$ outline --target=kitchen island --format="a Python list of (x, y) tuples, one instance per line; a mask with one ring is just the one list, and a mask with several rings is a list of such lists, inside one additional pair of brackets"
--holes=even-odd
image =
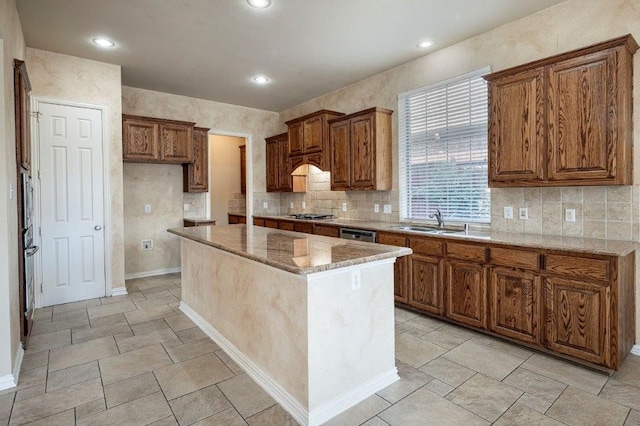
[(412, 254), (408, 248), (348, 241), (333, 238), (245, 225), (186, 228), (168, 230), (182, 238), (182, 295), (181, 310), (211, 337), (238, 364), (301, 424), (319, 425), (399, 379), (395, 365), (393, 278), (395, 257)]

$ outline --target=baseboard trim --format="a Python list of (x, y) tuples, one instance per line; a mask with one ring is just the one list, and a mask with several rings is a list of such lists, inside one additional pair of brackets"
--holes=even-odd
[(12, 388), (17, 386), (18, 382), (24, 355), (24, 350), (21, 343), (16, 354), (16, 359), (12, 374), (10, 374), (0, 377), (0, 391)]
[(111, 292), (111, 296), (118, 296), (127, 295), (128, 293), (126, 287), (120, 287), (116, 288), (113, 288)]
[(149, 277), (168, 274), (173, 273), (181, 272), (181, 267), (177, 267), (175, 268), (171, 268), (155, 270), (135, 273), (125, 274), (125, 280), (132, 279)]
[(640, 344), (637, 344), (632, 347), (631, 352), (632, 354), (640, 356)]
[(303, 425), (320, 425), (370, 396), (374, 393), (390, 385), (399, 379), (395, 365), (391, 370), (376, 377), (359, 387), (353, 390), (338, 396), (311, 411), (305, 408), (301, 403), (248, 358), (203, 318), (185, 303), (181, 301), (179, 309), (197, 325), (220, 347), (260, 386), (290, 414), (297, 421)]

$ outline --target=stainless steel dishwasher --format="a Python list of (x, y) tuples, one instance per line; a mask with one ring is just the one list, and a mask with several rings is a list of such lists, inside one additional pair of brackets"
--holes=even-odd
[(374, 231), (363, 230), (348, 228), (340, 228), (340, 238), (358, 241), (371, 242), (376, 242), (376, 232)]

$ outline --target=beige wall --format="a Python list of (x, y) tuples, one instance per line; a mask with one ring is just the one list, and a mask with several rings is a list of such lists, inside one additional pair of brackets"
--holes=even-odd
[[(167, 172), (168, 168), (177, 166), (127, 164), (124, 180), (125, 232), (127, 239), (124, 250), (127, 254), (126, 275), (140, 274), (179, 266), (179, 241), (166, 232), (168, 228), (176, 226), (183, 217), (183, 203), (191, 205), (187, 216), (204, 216), (206, 194), (182, 194), (182, 175)], [(267, 194), (264, 178), (265, 174), (265, 145), (264, 138), (275, 134), (278, 127), (278, 113), (176, 95), (123, 86), (122, 91), (122, 111), (126, 114), (165, 118), (195, 122), (197, 126), (211, 128), (211, 132), (228, 133), (248, 135), (252, 140), (252, 159), (247, 159), (253, 166), (254, 205), (258, 207), (255, 211), (260, 214), (269, 210), (262, 209), (262, 200), (269, 201), (269, 208), (279, 212), (280, 196), (276, 194)], [(169, 204), (163, 204), (163, 209), (156, 209), (152, 215), (144, 216), (138, 215), (135, 207), (140, 193), (149, 200), (166, 198)], [(155, 235), (155, 248), (150, 252), (140, 251), (140, 235), (136, 235), (137, 229), (145, 229), (147, 234)], [(152, 171), (154, 177), (153, 182), (141, 177), (147, 169)], [(165, 194), (169, 188), (176, 188), (180, 185), (180, 193)]]
[(209, 135), (209, 181), (210, 213), (209, 218), (215, 220), (217, 225), (223, 225), (228, 224), (229, 203), (236, 200), (237, 194), (241, 193), (240, 152), (239, 146), (245, 145), (246, 141), (244, 138), (216, 135)]
[[(397, 94), (489, 66), (495, 71), (585, 46), (630, 33), (640, 42), (640, 3), (636, 0), (569, 0), (555, 6), (423, 57), (281, 112), (281, 122), (324, 108), (350, 113), (369, 107), (378, 106), (395, 110), (393, 117), (393, 154), (397, 155), (398, 132), (397, 127)], [(640, 201), (638, 186), (613, 188), (597, 187), (550, 189), (492, 189), (492, 229), (518, 232), (540, 232), (559, 235), (614, 238), (639, 241)], [(634, 139), (640, 142), (640, 53), (634, 56)], [(502, 218), (503, 206), (529, 207), (529, 221), (514, 220), (506, 221)], [(563, 222), (563, 210), (570, 207), (576, 209), (577, 223)], [(634, 164), (636, 184), (640, 182), (640, 149), (634, 149)], [(397, 159), (393, 160), (393, 190), (398, 188)], [(636, 340), (640, 343), (640, 315), (637, 314)], [(391, 191), (392, 205), (397, 206), (397, 192)], [(636, 305), (640, 307), (640, 290), (636, 290)], [(639, 274), (636, 285), (640, 282), (640, 268), (635, 268)], [(364, 201), (367, 209), (373, 203)], [(313, 198), (318, 193), (306, 195)], [(287, 130), (282, 123), (280, 130)]]
[(0, 172), (0, 218), (0, 256), (0, 380), (11, 374), (16, 362), (16, 356), (20, 343), (20, 317), (18, 279), (17, 205), (15, 195), (10, 200), (9, 191), (9, 184), (16, 185), (17, 177), (15, 150), (15, 128), (13, 84), (13, 58), (24, 59), (25, 51), (25, 43), (14, 0), (0, 0), (0, 78), (2, 82), (0, 89), (2, 101), (0, 105)]
[(36, 49), (28, 48), (26, 61), (33, 88), (31, 95), (65, 101), (85, 103), (107, 107), (106, 113), (107, 139), (109, 154), (108, 162), (109, 176), (110, 214), (110, 238), (111, 263), (110, 268), (112, 289), (124, 287), (124, 247), (122, 163), (121, 84), (121, 70), (119, 66)]

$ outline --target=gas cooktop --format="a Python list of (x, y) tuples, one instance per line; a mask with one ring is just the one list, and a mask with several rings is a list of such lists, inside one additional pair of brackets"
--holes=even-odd
[(315, 220), (330, 219), (334, 218), (334, 216), (330, 214), (290, 214), (289, 217), (292, 217), (296, 219), (305, 220)]

